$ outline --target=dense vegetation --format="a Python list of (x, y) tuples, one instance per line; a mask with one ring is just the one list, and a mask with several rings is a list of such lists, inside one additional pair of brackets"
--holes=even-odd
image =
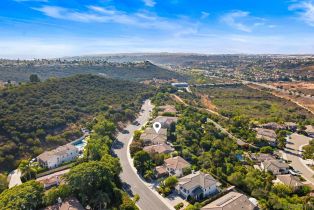
[(4, 192), (0, 194), (0, 209), (5, 210), (10, 210), (31, 209), (37, 209), (42, 205), (42, 201), (44, 190), (43, 186), (37, 182), (33, 180), (28, 182), (27, 182), (22, 185), (16, 186), (10, 189), (5, 190)]
[(314, 160), (314, 139), (312, 139), (309, 144), (310, 145), (307, 145), (302, 148), (303, 150), (303, 157), (306, 159), (310, 159)]
[(243, 85), (233, 85), (235, 86), (213, 87), (208, 87), (196, 88), (197, 92), (208, 96), (212, 103), (217, 106), (218, 109), (221, 114), (227, 117), (232, 117), (236, 116), (243, 115), (253, 120), (264, 122), (282, 122), (286, 121), (299, 122), (303, 121), (306, 119), (313, 119), (313, 115), (289, 101), (275, 97), (268, 93), (260, 91), (255, 90)]
[(109, 149), (113, 141), (116, 127), (111, 118), (100, 114), (90, 125), (94, 131), (91, 135), (83, 158), (78, 160), (76, 164), (64, 178), (65, 182), (60, 185), (49, 190), (44, 193), (43, 186), (35, 181), (29, 181), (0, 193), (0, 209), (24, 209), (38, 209), (45, 206), (56, 204), (59, 197), (63, 200), (71, 196), (77, 197), (83, 206), (89, 205), (91, 208), (96, 210), (107, 209), (138, 210), (135, 204), (121, 188), (122, 184), (120, 180), (119, 175), (122, 169), (117, 158), (112, 157), (109, 153)]
[(102, 77), (89, 75), (79, 75), (62, 79), (50, 79), (44, 82), (34, 83), (20, 86), (15, 88), (3, 90), (0, 93), (0, 170), (4, 170), (11, 169), (18, 164), (18, 159), (40, 154), (44, 149), (54, 147), (67, 142), (81, 135), (78, 125), (85, 121), (89, 121), (95, 113), (103, 112), (115, 122), (133, 120), (141, 105), (141, 100), (151, 93), (152, 89), (142, 84), (135, 83), (124, 81), (108, 79)]
[[(243, 192), (257, 199), (262, 209), (281, 210), (295, 209), (297, 210), (313, 208), (314, 204), (313, 198), (308, 195), (309, 189), (306, 185), (295, 191), (288, 186), (284, 185), (274, 185), (272, 182), (276, 177), (269, 172), (264, 172), (253, 168), (253, 162), (245, 157), (245, 153), (253, 151), (246, 151), (249, 150), (236, 145), (235, 141), (229, 138), (218, 130), (212, 124), (207, 122), (207, 118), (214, 118), (214, 116), (195, 108), (177, 106), (177, 110), (181, 113), (176, 128), (176, 137), (172, 142), (178, 154), (187, 160), (192, 164), (192, 168), (196, 170), (202, 170), (210, 173), (221, 182), (223, 186), (234, 185)], [(239, 135), (251, 135), (250, 131), (245, 131), (248, 127), (246, 117), (236, 116), (229, 122), (234, 129), (240, 130)], [(190, 205), (187, 209), (199, 210), (205, 203), (195, 203), (194, 205)], [(273, 147), (263, 147), (259, 152), (273, 152)], [(156, 102), (162, 102), (155, 98)], [(159, 96), (160, 99), (164, 98)]]
[(170, 79), (174, 78), (183, 80), (186, 78), (177, 73), (159, 67), (149, 62), (129, 63), (110, 63), (103, 61), (87, 62), (79, 61), (31, 61), (11, 61), (12, 64), (4, 65), (0, 65), (0, 79), (4, 81), (12, 80), (10, 81), (24, 82), (29, 80), (30, 75), (37, 74), (42, 81), (51, 77), (66, 77), (78, 74), (91, 74), (100, 75), (111, 78), (129, 80), (137, 81), (150, 80), (154, 78), (161, 79)]

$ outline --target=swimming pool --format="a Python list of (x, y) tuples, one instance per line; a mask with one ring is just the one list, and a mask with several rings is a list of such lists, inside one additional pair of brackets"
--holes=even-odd
[(84, 136), (85, 137), (81, 137), (81, 138), (74, 141), (73, 141), (72, 145), (73, 145), (81, 152), (83, 151), (85, 146), (87, 145), (86, 137)]

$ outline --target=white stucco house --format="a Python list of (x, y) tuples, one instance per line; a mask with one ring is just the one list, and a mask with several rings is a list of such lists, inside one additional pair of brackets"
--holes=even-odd
[(219, 190), (219, 186), (222, 185), (210, 175), (202, 172), (198, 171), (191, 174), (190, 174), (179, 179), (176, 187), (176, 191), (187, 200), (190, 196), (191, 197), (197, 200), (207, 197), (210, 195), (216, 194)]
[(72, 161), (74, 160), (80, 155), (79, 152), (78, 148), (71, 144), (67, 144), (50, 151), (47, 151), (41, 154), (37, 157), (37, 160), (42, 167), (49, 168), (49, 169), (58, 167), (59, 166), (63, 163)]

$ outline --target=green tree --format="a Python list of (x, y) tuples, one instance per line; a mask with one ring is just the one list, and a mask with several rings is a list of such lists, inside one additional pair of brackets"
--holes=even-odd
[(167, 187), (171, 188), (172, 189), (175, 187), (178, 182), (178, 178), (175, 176), (171, 176), (167, 177), (164, 181), (164, 186)]
[(102, 119), (94, 126), (93, 127), (94, 132), (101, 136), (107, 136), (111, 138), (113, 138), (116, 128), (113, 122), (110, 121), (105, 119)]
[(32, 165), (29, 160), (22, 160), (19, 165), (18, 168), (20, 170), (22, 174), (22, 178), (26, 180), (29, 180), (35, 177), (36, 175), (36, 170)]
[(0, 209), (3, 210), (11, 210), (32, 209), (38, 209), (43, 203), (43, 199), (42, 201), (44, 190), (43, 186), (39, 183), (33, 180), (32, 180), (22, 184), (6, 190), (1, 193), (0, 196)]
[(260, 151), (261, 153), (265, 153), (272, 154), (274, 150), (271, 146), (265, 146), (261, 148)]
[(132, 157), (133, 157), (135, 153), (142, 150), (143, 148), (142, 143), (139, 141), (133, 141), (130, 146), (130, 153)]
[(122, 210), (138, 210), (138, 207), (136, 206), (134, 201), (132, 201), (126, 193), (123, 193), (122, 198), (122, 204), (121, 204), (119, 209)]
[(146, 171), (151, 169), (152, 167), (152, 163), (150, 155), (145, 150), (144, 152), (143, 150), (136, 153), (135, 152), (134, 159), (134, 165), (137, 169), (141, 175), (144, 175)]
[(272, 192), (273, 192), (277, 195), (281, 197), (290, 196), (288, 195), (292, 194), (293, 191), (292, 191), (291, 187), (287, 186), (289, 185), (281, 184), (275, 184), (272, 188)]
[(309, 145), (304, 146), (303, 149), (303, 153), (302, 153), (304, 158), (307, 159), (314, 159), (314, 139), (312, 139), (309, 144)]
[(44, 200), (45, 205), (52, 205), (56, 203), (59, 197), (63, 199), (64, 199), (70, 196), (71, 194), (71, 190), (69, 186), (67, 185), (59, 185), (61, 186), (51, 188), (50, 190), (45, 193)]
[(1, 192), (5, 190), (5, 188), (6, 190), (8, 186), (7, 177), (5, 174), (1, 174), (0, 172), (0, 195), (1, 193)]
[(31, 81), (29, 82), (35, 83), (40, 82), (40, 80), (37, 74), (31, 74), (29, 80)]
[(118, 176), (116, 168), (120, 168), (120, 166), (111, 163), (113, 161), (91, 161), (89, 162), (82, 163), (72, 168), (65, 178), (72, 192), (82, 201), (83, 205), (87, 205), (88, 204), (92, 206), (92, 208), (99, 209), (107, 208), (115, 205), (121, 203), (121, 195), (120, 191), (117, 187), (116, 178)]

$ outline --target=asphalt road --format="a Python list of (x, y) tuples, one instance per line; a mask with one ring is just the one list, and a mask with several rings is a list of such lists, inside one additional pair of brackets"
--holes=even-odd
[(313, 175), (314, 175), (313, 171), (307, 167), (306, 167), (302, 161), (300, 153), (300, 147), (303, 145), (309, 144), (309, 140), (312, 138), (309, 138), (295, 133), (290, 136), (292, 137), (288, 139), (285, 150), (284, 151), (286, 157), (283, 158), (290, 160), (291, 164), (290, 165), (295, 169), (301, 172), (301, 174), (305, 179), (313, 184), (314, 184), (314, 179)]
[(136, 194), (140, 195), (140, 199), (137, 203), (140, 209), (145, 210), (166, 210), (170, 209), (156, 194), (151, 191), (148, 186), (143, 183), (138, 175), (130, 165), (130, 160), (128, 157), (128, 146), (132, 138), (134, 131), (140, 128), (148, 121), (150, 116), (150, 112), (153, 107), (148, 99), (143, 105), (142, 110), (143, 110), (140, 114), (136, 121), (138, 121), (140, 125), (129, 124), (124, 130), (128, 132), (119, 133), (117, 136), (117, 140), (114, 144), (112, 149), (115, 154), (119, 157), (120, 161), (123, 171), (120, 176), (124, 184), (124, 189), (132, 196)]

